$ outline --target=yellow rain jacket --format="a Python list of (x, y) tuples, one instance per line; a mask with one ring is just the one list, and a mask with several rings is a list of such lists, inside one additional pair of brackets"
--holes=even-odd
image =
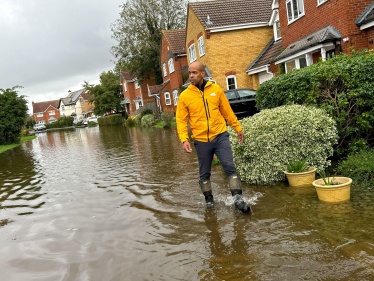
[(240, 124), (232, 110), (230, 105), (225, 95), (219, 86), (208, 81), (203, 92), (198, 88), (191, 84), (186, 90), (181, 93), (177, 107), (176, 118), (178, 134), (181, 142), (188, 141), (187, 116), (193, 133), (192, 138), (198, 141), (205, 142), (210, 142), (218, 135), (228, 130), (227, 129), (226, 121), (227, 119), (227, 124), (234, 128), (237, 132), (242, 131)]

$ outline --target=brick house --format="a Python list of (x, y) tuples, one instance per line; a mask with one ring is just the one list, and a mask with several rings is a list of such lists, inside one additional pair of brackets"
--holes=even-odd
[(69, 91), (68, 96), (59, 100), (59, 106), (60, 116), (70, 116), (74, 117), (74, 122), (79, 120), (93, 115), (94, 105), (88, 101), (93, 96), (88, 93), (85, 89), (82, 89), (74, 92)]
[(274, 0), (272, 6), (273, 13), (271, 18), (279, 18), (279, 27), (281, 32), (283, 52), (275, 58), (275, 65), (284, 64), (286, 72), (306, 67), (314, 63), (318, 62), (321, 57), (324, 60), (336, 54), (342, 53), (351, 54), (351, 47), (357, 50), (364, 49), (373, 49), (374, 31), (374, 1), (370, 0), (362, 0), (358, 1), (352, 0)]
[(50, 101), (40, 102), (36, 103), (32, 102), (33, 112), (33, 117), (37, 125), (38, 124), (47, 124), (53, 122), (55, 122), (60, 116), (59, 109), (59, 100), (52, 100), (54, 101)]
[(188, 3), (187, 20), (186, 45), (188, 64), (198, 60), (208, 67), (209, 75), (208, 79), (214, 81), (224, 90), (239, 88), (257, 88), (258, 82), (253, 75), (247, 75), (246, 70), (248, 65), (252, 63), (269, 43), (273, 37), (273, 28), (269, 25), (269, 21), (272, 11), (271, 4), (271, 0), (224, 0), (220, 1), (198, 2)]
[(122, 103), (126, 106), (126, 111), (129, 116), (142, 107), (146, 104), (155, 102), (155, 99), (151, 96), (148, 95), (148, 85), (152, 86), (156, 84), (154, 76), (153, 75), (150, 79), (144, 80), (139, 86), (138, 82), (138, 78), (136, 73), (131, 74), (129, 71), (121, 71), (121, 84), (123, 88), (124, 100)]
[(186, 29), (179, 29), (177, 30), (163, 30), (162, 33), (161, 60), (161, 69), (163, 77), (163, 82), (161, 85), (153, 86), (149, 86), (149, 94), (155, 97), (159, 111), (170, 110), (176, 111), (178, 100), (180, 93), (180, 88), (188, 78), (188, 73), (182, 71), (183, 66), (188, 66), (185, 47)]

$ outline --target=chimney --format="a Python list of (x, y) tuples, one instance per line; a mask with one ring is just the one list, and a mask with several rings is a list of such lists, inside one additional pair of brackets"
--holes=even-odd
[(69, 93), (72, 91), (69, 89), (68, 92)]
[(34, 104), (33, 100), (32, 102), (32, 106)]

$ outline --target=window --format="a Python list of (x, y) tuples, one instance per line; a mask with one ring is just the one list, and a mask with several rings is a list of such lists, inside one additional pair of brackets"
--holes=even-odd
[(40, 120), (36, 123), (39, 124), (45, 124), (45, 120)]
[(138, 109), (142, 107), (143, 105), (142, 106), (142, 101), (136, 101), (135, 103), (136, 109)]
[(163, 63), (163, 72), (165, 78), (167, 75), (166, 63)]
[(199, 37), (198, 41), (199, 55), (201, 58), (204, 54), (205, 56), (204, 40), (202, 36), (200, 37)]
[(38, 114), (37, 112), (37, 117), (43, 117), (43, 112), (39, 112)]
[(170, 94), (169, 92), (165, 92), (164, 94), (165, 98), (165, 104), (167, 105), (171, 105), (171, 101)]
[(228, 91), (226, 92), (225, 93), (225, 94), (227, 98), (229, 101), (238, 100), (238, 99), (236, 95), (235, 91)]
[(300, 58), (299, 61), (299, 65), (300, 69), (306, 67), (307, 67), (307, 63), (306, 58)]
[(333, 49), (331, 50), (326, 52), (326, 59), (329, 59), (334, 57), (335, 55), (335, 50)]
[(55, 111), (49, 111), (49, 115), (52, 116), (50, 115), (55, 115)]
[(303, 0), (286, 0), (287, 9), (288, 21), (290, 23), (296, 20), (303, 15), (304, 15), (304, 9)]
[(231, 75), (226, 77), (227, 85), (227, 90), (232, 90), (237, 88), (236, 77), (235, 75)]
[(244, 89), (240, 90), (237, 90), (239, 95), (240, 99), (244, 99), (253, 98), (256, 96), (256, 92), (254, 90), (248, 89)]
[(196, 54), (195, 45), (193, 44), (189, 46), (188, 49), (189, 54), (190, 62), (191, 63), (195, 61), (196, 61)]
[(85, 103), (84, 105), (84, 100), (82, 100), (82, 107), (84, 107)]
[(320, 5), (328, 0), (317, 0), (318, 5)]
[(65, 106), (63, 104), (61, 107), (62, 111), (65, 111)]
[(304, 68), (308, 66), (307, 59), (306, 57), (302, 57), (298, 58), (295, 58), (297, 59), (288, 62), (287, 61), (285, 65), (286, 69), (286, 73), (288, 73), (293, 70), (295, 69), (299, 69)]
[(139, 85), (137, 79), (135, 82), (135, 89), (139, 89)]
[(169, 74), (174, 72), (174, 63), (173, 58), (170, 58), (168, 62), (169, 70)]
[(292, 71), (292, 70), (296, 68), (295, 60), (291, 60), (293, 61), (286, 62), (285, 67), (286, 65), (286, 73), (288, 73)]
[(280, 24), (279, 20), (275, 22), (274, 25), (274, 34), (275, 40), (277, 40), (281, 38), (281, 33)]
[(127, 83), (125, 81), (124, 85), (125, 93), (127, 90)]
[(173, 93), (174, 105), (177, 106), (179, 97), (178, 94), (178, 90), (174, 90)]

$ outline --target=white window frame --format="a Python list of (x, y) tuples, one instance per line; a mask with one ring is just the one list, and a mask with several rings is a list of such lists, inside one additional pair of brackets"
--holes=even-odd
[[(279, 38), (277, 35), (277, 22), (280, 26), (279, 15), (280, 14), (277, 14), (274, 21), (273, 25), (274, 37), (275, 41), (276, 41), (282, 38), (281, 35)], [(281, 29), (280, 32), (281, 34)]]
[(137, 101), (135, 102), (136, 110), (142, 107), (143, 107), (142, 101), (140, 100), (141, 101)]
[(317, 0), (317, 7), (328, 1), (329, 0)]
[(49, 111), (49, 116), (51, 116), (55, 115), (55, 111), (54, 110), (50, 110), (52, 111)]
[(65, 106), (63, 104), (61, 107), (62, 111), (65, 111)]
[(73, 110), (74, 109), (75, 111), (75, 105), (73, 105), (75, 104), (71, 105), (71, 109)]
[(135, 89), (139, 89), (140, 87), (137, 80), (133, 83), (135, 83)]
[(308, 57), (307, 53), (305, 56), (301, 56), (289, 61), (285, 62), (285, 69), (286, 73), (288, 73), (286, 64), (292, 61), (296, 62), (295, 63), (295, 68), (293, 69), (300, 69), (300, 59), (305, 58), (306, 60), (306, 67), (311, 66), (309, 65), (313, 64), (311, 53), (309, 57)]
[(83, 108), (85, 104), (83, 99), (81, 104)]
[(196, 62), (196, 53), (195, 44), (193, 44), (195, 43), (191, 44), (188, 48), (190, 63), (194, 62), (195, 60)]
[(168, 60), (169, 74), (170, 74), (174, 72), (175, 71), (174, 66), (174, 60), (175, 59), (171, 58)]
[[(286, 0), (286, 8), (287, 14), (288, 24), (290, 24), (297, 20), (303, 16), (305, 15), (304, 2), (304, 0)], [(293, 3), (296, 2), (297, 8), (298, 11), (300, 9), (299, 4), (300, 6), (300, 2), (302, 2), (302, 10), (303, 12), (299, 15), (296, 16), (298, 17), (295, 17), (293, 7), (294, 6)], [(291, 10), (292, 16), (291, 20), (290, 20), (288, 8), (288, 3), (291, 3)]]
[(38, 112), (37, 115), (37, 117), (43, 117), (43, 112)]
[(125, 92), (127, 92), (127, 84), (125, 80), (124, 85)]
[(167, 75), (166, 63), (163, 63), (163, 72), (165, 78)]
[(174, 106), (177, 106), (179, 98), (178, 91), (179, 90), (174, 90), (173, 93)]
[(227, 90), (233, 90), (233, 89), (229, 89), (229, 85), (228, 81), (230, 78), (234, 78), (235, 83), (235, 87), (234, 89), (237, 89), (237, 82), (236, 75), (230, 75), (226, 77)]
[(199, 56), (201, 57), (205, 55), (205, 51), (204, 42), (203, 36), (201, 36), (198, 38), (198, 42)]
[(37, 124), (45, 124), (45, 121), (43, 120), (41, 121), (37, 121)]
[(165, 100), (165, 105), (171, 105), (171, 100), (170, 93), (169, 92), (165, 92), (164, 94)]

